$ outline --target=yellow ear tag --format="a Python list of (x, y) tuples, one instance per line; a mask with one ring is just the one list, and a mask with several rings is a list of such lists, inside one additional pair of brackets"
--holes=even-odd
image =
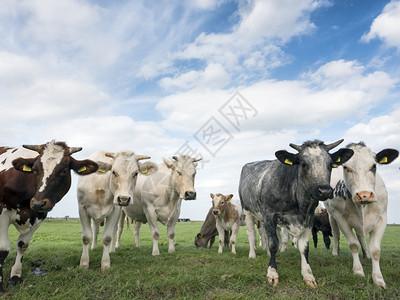
[(88, 167), (84, 166), (82, 167), (76, 172), (80, 173), (88, 169), (86, 168)]
[(293, 165), (293, 164), (289, 159), (285, 159), (284, 163), (289, 165)]
[(379, 162), (381, 164), (389, 162), (388, 161), (387, 157), (383, 157)]
[(339, 163), (341, 160), (340, 156), (339, 158), (335, 161)]
[(29, 166), (25, 165), (23, 165), (23, 171), (26, 172), (32, 172), (32, 170)]
[(339, 166), (335, 164), (332, 164), (332, 165), (333, 168), (337, 168)]
[(98, 168), (100, 169), (96, 170), (101, 173), (105, 173), (107, 172), (103, 169)]
[(145, 170), (141, 171), (140, 172), (140, 173), (145, 174), (149, 173), (148, 172), (148, 169)]

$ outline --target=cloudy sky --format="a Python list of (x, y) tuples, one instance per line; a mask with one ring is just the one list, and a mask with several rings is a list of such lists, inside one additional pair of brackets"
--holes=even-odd
[[(372, 0), (268, 0), (118, 1), (58, 0), (3, 0), (0, 9), (0, 145), (42, 144), (54, 139), (85, 148), (74, 156), (80, 160), (100, 149), (114, 151), (129, 149), (139, 154), (150, 155), (154, 161), (184, 152), (203, 156), (196, 179), (197, 201), (184, 201), (181, 216), (197, 220), (203, 219), (212, 203), (208, 193), (232, 193), (236, 195), (241, 167), (247, 162), (264, 159), (274, 159), (274, 152), (281, 149), (294, 151), (287, 145), (317, 138), (328, 143), (344, 138), (343, 146), (351, 142), (364, 141), (375, 153), (388, 147), (400, 150), (400, 1)], [(389, 223), (400, 223), (400, 158), (390, 165), (377, 167), (389, 190)], [(76, 193), (77, 175), (70, 191), (49, 216), (78, 216)]]

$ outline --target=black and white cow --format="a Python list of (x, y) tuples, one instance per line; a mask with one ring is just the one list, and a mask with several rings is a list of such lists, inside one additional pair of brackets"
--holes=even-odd
[[(396, 149), (384, 149), (375, 155), (363, 142), (350, 144), (346, 147), (354, 151), (354, 156), (341, 167), (332, 172), (332, 179), (331, 184), (334, 188), (334, 198), (324, 202), (328, 211), (333, 235), (333, 255), (338, 255), (339, 229), (343, 233), (347, 241), (353, 256), (353, 272), (357, 275), (364, 276), (364, 272), (358, 254), (360, 246), (367, 257), (372, 258), (372, 278), (375, 285), (385, 288), (386, 285), (381, 272), (379, 262), (381, 254), (380, 245), (386, 227), (387, 219), (388, 194), (384, 183), (377, 171), (377, 164), (384, 165), (390, 163), (398, 157), (399, 153)], [(369, 246), (367, 248), (366, 237), (369, 233), (370, 237)]]
[(83, 148), (69, 147), (64, 143), (53, 141), (43, 145), (26, 145), (14, 148), (0, 147), (0, 294), (3, 290), (3, 275), (2, 270), (4, 262), (11, 248), (8, 232), (9, 227), (12, 223), (21, 234), (17, 240), (16, 259), (11, 271), (9, 284), (21, 283), (22, 259), (32, 236), (54, 205), (61, 200), (68, 191), (71, 184), (71, 169), (81, 175), (86, 175), (97, 171), (98, 164), (90, 160), (77, 161), (70, 155), (79, 151)]
[(274, 153), (278, 160), (268, 161), (257, 161), (246, 164), (242, 169), (239, 187), (239, 191), (242, 207), (256, 215), (260, 213), (262, 217), (268, 238), (270, 257), (267, 280), (275, 286), (279, 283), (275, 258), (279, 245), (277, 234), (277, 226), (284, 226), (297, 241), (301, 257), (301, 273), (306, 284), (312, 287), (318, 286), (308, 262), (308, 254), (309, 248), (308, 243), (313, 223), (314, 211), (319, 201), (323, 201), (333, 196), (333, 190), (330, 185), (331, 169), (345, 162), (353, 155), (353, 151), (349, 149), (341, 149), (332, 154), (328, 152), (342, 142), (343, 140), (327, 145), (319, 140), (305, 142), (302, 146), (291, 144), (289, 145), (300, 153), (293, 154), (283, 150)]

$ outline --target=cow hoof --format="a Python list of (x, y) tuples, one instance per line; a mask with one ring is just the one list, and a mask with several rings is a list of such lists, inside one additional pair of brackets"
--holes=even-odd
[(9, 279), (9, 285), (15, 286), (16, 285), (22, 283), (22, 278), (18, 276), (14, 275), (13, 277)]
[(102, 266), (101, 268), (101, 272), (103, 272), (110, 268), (110, 265), (106, 266)]
[(278, 274), (275, 268), (269, 267), (268, 266), (267, 276), (268, 282), (274, 286), (277, 286), (279, 282), (278, 275)]
[(384, 281), (382, 276), (375, 278), (373, 278), (373, 281), (374, 285), (379, 286), (384, 289), (386, 289), (386, 285)]
[(354, 274), (358, 276), (365, 277), (365, 275), (363, 271), (364, 270), (354, 270)]
[(305, 284), (313, 288), (317, 288), (318, 286), (315, 280), (305, 280)]
[(80, 264), (80, 268), (83, 269), (89, 269), (89, 265), (87, 264)]

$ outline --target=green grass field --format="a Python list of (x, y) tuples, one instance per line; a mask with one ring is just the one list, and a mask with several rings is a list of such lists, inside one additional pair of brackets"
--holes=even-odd
[[(382, 244), (381, 268), (387, 287), (386, 291), (373, 285), (371, 277), (371, 260), (361, 259), (366, 277), (358, 277), (352, 274), (352, 256), (342, 235), (340, 245), (341, 251), (338, 257), (333, 257), (330, 251), (325, 249), (321, 234), (317, 250), (310, 241), (310, 264), (318, 284), (318, 289), (312, 289), (303, 283), (300, 271), (300, 256), (298, 250), (291, 246), (284, 252), (277, 255), (278, 270), (280, 278), (279, 285), (273, 288), (266, 282), (266, 270), (269, 258), (259, 246), (256, 259), (248, 259), (249, 250), (245, 227), (240, 228), (237, 244), (237, 255), (233, 255), (225, 248), (222, 255), (217, 254), (217, 243), (210, 249), (196, 249), (194, 245), (194, 237), (198, 232), (203, 222), (178, 223), (176, 227), (176, 253), (168, 253), (166, 227), (161, 225), (160, 256), (155, 257), (151, 256), (152, 246), (148, 224), (143, 225), (141, 233), (141, 249), (134, 249), (133, 226), (124, 230), (122, 237), (122, 247), (111, 255), (111, 268), (105, 272), (100, 272), (100, 263), (102, 252), (101, 241), (98, 248), (90, 251), (90, 270), (80, 270), (79, 263), (82, 249), (80, 237), (81, 230), (79, 220), (46, 220), (35, 234), (24, 257), (23, 266), (23, 283), (17, 286), (6, 286), (2, 298), (13, 299), (194, 299), (324, 299), (400, 299), (400, 226), (391, 225), (387, 227)], [(15, 255), (15, 246), (5, 262), (4, 275), (6, 283)], [(11, 226), (9, 232), (12, 244), (16, 243), (18, 232)], [(39, 266), (48, 273), (39, 276), (31, 273)]]

